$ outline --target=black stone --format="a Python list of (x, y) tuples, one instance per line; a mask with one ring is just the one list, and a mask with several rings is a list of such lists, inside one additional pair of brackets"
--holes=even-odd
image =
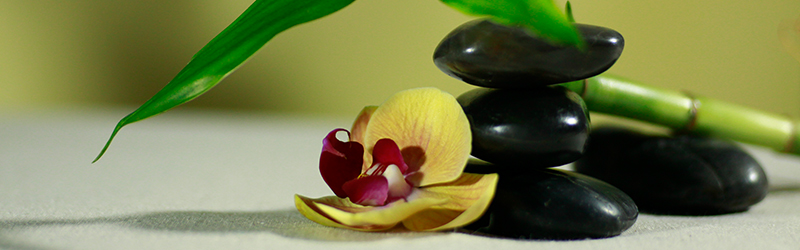
[(544, 170), (514, 171), (501, 171), (509, 167), (468, 165), (466, 172), (487, 173), (500, 169), (498, 184), (494, 199), (483, 216), (464, 228), (469, 232), (504, 237), (528, 239), (576, 239), (612, 237), (620, 234), (632, 226), (638, 217), (638, 208), (630, 197), (615, 187), (594, 178), (571, 172), (552, 169)]
[(575, 164), (576, 171), (601, 179), (619, 188), (631, 196), (643, 212), (663, 214), (702, 215), (719, 214), (745, 211), (750, 207), (765, 198), (768, 190), (768, 181), (763, 169), (756, 160), (732, 143), (722, 140), (688, 136), (668, 137), (648, 136), (625, 130), (612, 128), (598, 129), (592, 133), (586, 155)]
[(562, 165), (575, 161), (582, 156), (589, 131), (589, 114), (582, 99), (575, 93), (561, 86), (549, 87), (545, 86), (531, 89), (476, 89), (460, 95), (457, 99), (463, 108), (471, 124), (472, 136), (472, 155), (481, 159), (492, 163), (544, 168)]
[(458, 27), (445, 37), (434, 52), (434, 62), (439, 69), (451, 76), (474, 85), (495, 88), (523, 88), (548, 85), (584, 79), (604, 72), (614, 64), (621, 54), (624, 46), (624, 40), (621, 34), (611, 29), (583, 24), (575, 24), (586, 43), (586, 50), (582, 51), (572, 46), (554, 45), (545, 39), (531, 34), (526, 28), (501, 25), (488, 20), (474, 20)]

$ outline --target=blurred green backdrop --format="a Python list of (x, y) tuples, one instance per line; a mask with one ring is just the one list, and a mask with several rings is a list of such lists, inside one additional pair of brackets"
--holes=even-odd
[[(249, 6), (253, 0), (212, 1), (208, 0), (135, 1), (81, 0), (1, 0), (0, 5), (0, 109), (13, 111), (67, 106), (86, 107), (97, 106), (138, 106), (165, 85), (189, 60), (191, 56)], [(279, 35), (246, 64), (210, 92), (186, 105), (190, 107), (355, 116), (364, 105), (378, 104), (395, 92), (412, 87), (435, 86), (457, 95), (472, 88), (439, 72), (432, 62), (432, 52), (442, 37), (455, 27), (473, 18), (461, 14), (434, 0), (360, 0), (341, 11), (319, 20), (293, 28)], [(800, 0), (757, 1), (747, 0), (638, 0), (572, 0), (576, 21), (614, 28), (626, 36), (625, 52), (610, 72), (651, 85), (691, 92), (778, 113), (800, 117), (800, 63), (784, 51), (777, 39), (777, 28), (780, 21), (800, 17)]]

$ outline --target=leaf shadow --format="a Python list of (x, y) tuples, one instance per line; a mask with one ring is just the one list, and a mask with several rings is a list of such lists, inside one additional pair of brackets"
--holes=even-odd
[(390, 238), (413, 238), (431, 236), (443, 233), (429, 232), (411, 232), (400, 229), (395, 229), (383, 232), (362, 232), (319, 225), (307, 219), (294, 209), (266, 211), (253, 212), (247, 211), (222, 212), (216, 211), (176, 211), (154, 212), (117, 217), (103, 217), (82, 219), (22, 220), (10, 220), (0, 221), (0, 237), (5, 232), (40, 227), (86, 225), (115, 225), (139, 230), (152, 231), (216, 234), (252, 233), (267, 232), (272, 233), (285, 237), (321, 241), (372, 241)]

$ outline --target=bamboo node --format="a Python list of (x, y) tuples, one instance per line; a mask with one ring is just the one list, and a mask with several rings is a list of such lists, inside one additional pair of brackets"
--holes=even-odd
[(685, 96), (690, 99), (691, 105), (689, 112), (689, 119), (687, 123), (683, 128), (679, 129), (679, 133), (687, 133), (691, 131), (696, 127), (698, 115), (698, 111), (701, 104), (699, 100), (691, 93), (687, 91), (683, 91)]

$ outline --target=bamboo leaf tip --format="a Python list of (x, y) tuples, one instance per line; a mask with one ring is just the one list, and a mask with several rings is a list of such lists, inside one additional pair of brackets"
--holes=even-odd
[(104, 154), (107, 150), (110, 145), (110, 144), (114, 137), (116, 130), (108, 140), (100, 152), (92, 162), (92, 164), (96, 163)]
[(570, 0), (566, 2), (565, 10), (567, 18), (568, 21), (572, 23), (576, 22), (575, 21), (572, 11)]
[(113, 131), (109, 138), (100, 152), (92, 162), (92, 164), (98, 161), (105, 153), (110, 146), (110, 145), (118, 132), (123, 126), (127, 124), (126, 121), (127, 117), (121, 120), (117, 125)]

